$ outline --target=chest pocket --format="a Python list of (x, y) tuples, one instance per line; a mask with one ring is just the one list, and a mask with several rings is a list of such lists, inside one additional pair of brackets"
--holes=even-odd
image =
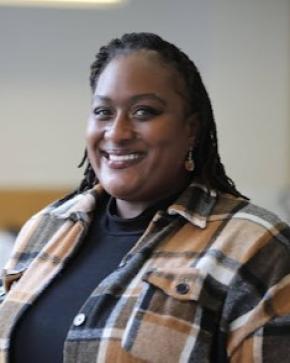
[(172, 270), (158, 269), (154, 269), (148, 272), (143, 276), (144, 288), (138, 300), (126, 327), (122, 342), (123, 348), (129, 352), (135, 357), (148, 362), (160, 363), (187, 362), (190, 358), (189, 356), (194, 346), (199, 330), (201, 316), (198, 301), (201, 293), (205, 278), (197, 269), (191, 268), (181, 268)]

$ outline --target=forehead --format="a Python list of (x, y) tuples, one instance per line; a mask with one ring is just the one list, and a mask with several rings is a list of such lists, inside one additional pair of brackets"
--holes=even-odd
[(141, 50), (133, 53), (118, 55), (108, 63), (100, 75), (97, 82), (95, 93), (105, 93), (112, 90), (123, 93), (124, 91), (124, 86), (134, 88), (143, 92), (146, 91), (164, 91), (170, 89), (180, 95), (184, 89), (182, 80), (180, 76), (173, 66), (164, 62), (156, 51)]

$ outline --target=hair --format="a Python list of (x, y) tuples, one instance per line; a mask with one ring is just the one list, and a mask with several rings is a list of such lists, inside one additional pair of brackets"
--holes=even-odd
[[(140, 50), (147, 50), (156, 52), (159, 56), (161, 61), (170, 66), (175, 70), (184, 82), (186, 94), (186, 101), (191, 113), (196, 113), (199, 121), (199, 127), (198, 142), (193, 145), (193, 156), (195, 165), (195, 169), (192, 173), (192, 178), (196, 177), (210, 189), (214, 189), (223, 192), (229, 193), (238, 197), (244, 197), (236, 188), (235, 184), (232, 179), (227, 176), (218, 151), (218, 144), (216, 126), (210, 99), (197, 68), (187, 55), (174, 45), (164, 40), (155, 33), (131, 33), (125, 34), (120, 38), (113, 39), (106, 45), (101, 47), (99, 51), (96, 55), (90, 69), (90, 87), (94, 93), (99, 76), (110, 61), (119, 55), (133, 53)], [(93, 187), (96, 182), (96, 177), (87, 157), (86, 150), (79, 167), (85, 166), (84, 177), (77, 192), (82, 192)]]

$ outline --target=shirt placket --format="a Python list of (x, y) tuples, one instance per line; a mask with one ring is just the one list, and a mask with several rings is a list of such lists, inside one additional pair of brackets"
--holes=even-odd
[[(119, 330), (115, 327), (109, 327), (105, 324), (110, 318), (111, 314), (115, 316), (119, 314), (118, 305), (120, 299), (124, 299), (122, 295), (131, 282), (139, 273), (146, 263), (149, 263), (151, 253), (156, 246), (181, 225), (181, 218), (177, 217), (170, 217), (162, 212), (157, 212), (144, 233), (134, 246), (122, 260), (117, 269), (103, 280), (96, 288), (75, 317), (68, 333), (64, 347), (64, 363), (90, 361), (88, 360), (96, 361), (101, 343), (103, 339), (119, 339), (122, 337), (113, 335)], [(106, 360), (102, 359), (102, 362)]]

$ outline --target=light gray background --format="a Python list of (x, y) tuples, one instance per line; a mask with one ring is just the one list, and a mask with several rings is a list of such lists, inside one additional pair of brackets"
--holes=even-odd
[(288, 0), (132, 0), (121, 6), (91, 10), (0, 7), (0, 166), (0, 187), (73, 187), (79, 183), (81, 172), (75, 167), (81, 158), (84, 147), (84, 133), (90, 100), (88, 81), (89, 66), (98, 48), (113, 37), (132, 31), (153, 31), (180, 46), (197, 64), (210, 94), (215, 112), (219, 138), (221, 155), (229, 175), (235, 180), (239, 189), (252, 198), (254, 202), (273, 210), (288, 220), (286, 198), (290, 189), (290, 149), (289, 145), (290, 127), (289, 122), (290, 4)]

